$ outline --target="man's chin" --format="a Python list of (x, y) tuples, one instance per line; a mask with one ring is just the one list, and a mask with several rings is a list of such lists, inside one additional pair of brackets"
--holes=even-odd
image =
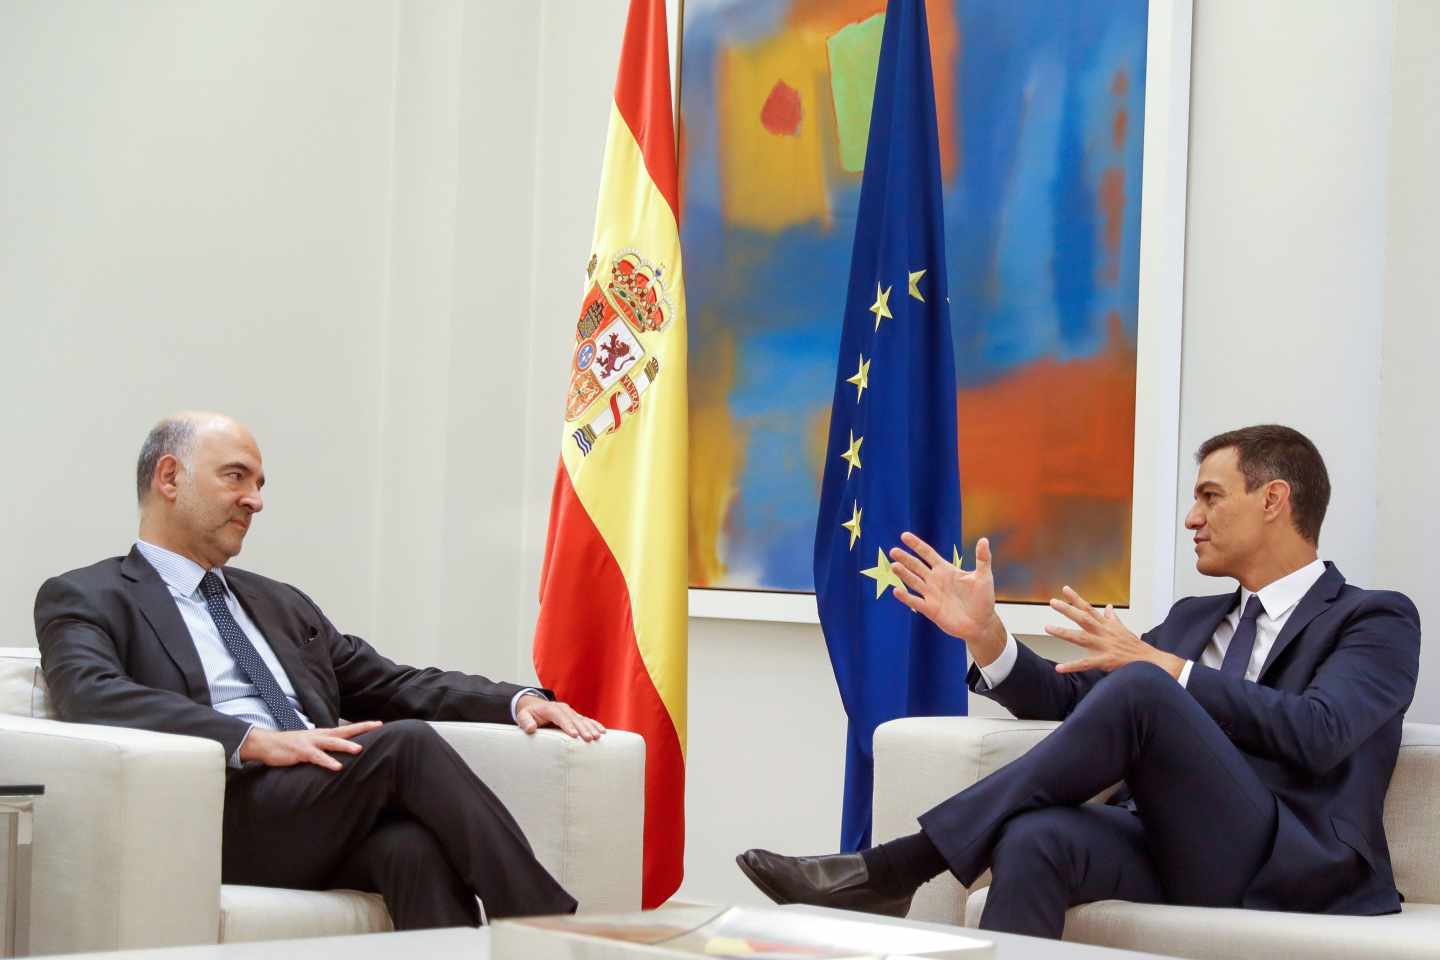
[(1213, 556), (1197, 555), (1196, 560), (1196, 570), (1202, 575), (1214, 577), (1224, 577), (1228, 575), (1221, 562)]
[(227, 562), (239, 554), (243, 548), (244, 532), (234, 533), (226, 531), (227, 535), (219, 538), (215, 545), (217, 549), (225, 558)]

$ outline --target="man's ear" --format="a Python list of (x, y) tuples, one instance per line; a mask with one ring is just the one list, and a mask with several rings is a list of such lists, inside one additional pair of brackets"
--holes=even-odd
[(174, 455), (166, 454), (158, 460), (152, 482), (152, 489), (157, 492), (168, 502), (174, 502), (178, 494), (178, 477), (183, 468), (178, 459)]
[(1291, 488), (1287, 481), (1280, 479), (1275, 479), (1266, 484), (1263, 506), (1266, 521), (1271, 522), (1287, 514), (1289, 509)]

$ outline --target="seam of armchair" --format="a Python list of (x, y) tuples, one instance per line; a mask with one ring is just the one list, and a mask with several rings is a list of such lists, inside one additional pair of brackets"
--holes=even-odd
[(576, 789), (573, 776), (574, 742), (566, 740), (563, 751), (562, 782), (563, 797), (560, 829), (561, 857), (564, 874), (560, 881), (567, 890), (573, 885), (574, 858), (571, 841), (571, 835), (575, 814), (574, 806)]

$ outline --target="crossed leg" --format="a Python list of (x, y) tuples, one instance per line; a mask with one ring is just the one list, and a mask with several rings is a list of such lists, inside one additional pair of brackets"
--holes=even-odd
[[(480, 897), (489, 918), (574, 911), (576, 903), (539, 863), (518, 824), (496, 796), (428, 724), (405, 719), (355, 738), (364, 748), (360, 754), (336, 754), (343, 768), (335, 773), (309, 764), (282, 768), (252, 767), (230, 774), (226, 786), (222, 875), (227, 882), (320, 889), (338, 885), (366, 883), (384, 895), (398, 929), (428, 925), (434, 919), (475, 923), (475, 915), (464, 908), (465, 897)], [(446, 905), (414, 906), (430, 892), (446, 898)]]
[[(1022, 757), (921, 816), (921, 828), (959, 879), (968, 885), (988, 867), (996, 878), (981, 922), (986, 928), (1058, 937), (1068, 906), (1108, 897), (1213, 906), (1236, 906), (1268, 853), (1275, 832), (1276, 802), (1244, 757), (1197, 702), (1166, 673), (1151, 664), (1123, 666), (1097, 684), (1060, 727)], [(1080, 808), (1088, 799), (1122, 778), (1128, 783), (1139, 811)]]

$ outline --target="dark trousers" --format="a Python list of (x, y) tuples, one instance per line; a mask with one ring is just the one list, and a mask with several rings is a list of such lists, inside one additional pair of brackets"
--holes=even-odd
[[(920, 817), (921, 827), (958, 878), (968, 886), (988, 867), (993, 879), (982, 918), (982, 928), (1056, 938), (1062, 934), (1066, 908), (1108, 898), (1205, 906), (1236, 906), (1269, 852), (1276, 828), (1276, 799), (1206, 711), (1167, 673), (1153, 665), (1136, 663), (1117, 670), (1094, 686), (1060, 727), (1020, 758)], [(1122, 778), (1131, 790), (1137, 810), (1082, 803)]]
[(282, 767), (248, 766), (227, 778), (224, 812), (222, 875), (224, 882), (314, 889), (349, 888), (381, 893), (398, 930), (479, 924), (478, 895), (489, 918), (573, 912), (577, 904), (536, 859), (524, 834), (503, 804), (428, 723), (398, 720), (355, 739), (364, 748), (358, 755), (334, 754), (344, 767), (335, 773), (311, 764)]

